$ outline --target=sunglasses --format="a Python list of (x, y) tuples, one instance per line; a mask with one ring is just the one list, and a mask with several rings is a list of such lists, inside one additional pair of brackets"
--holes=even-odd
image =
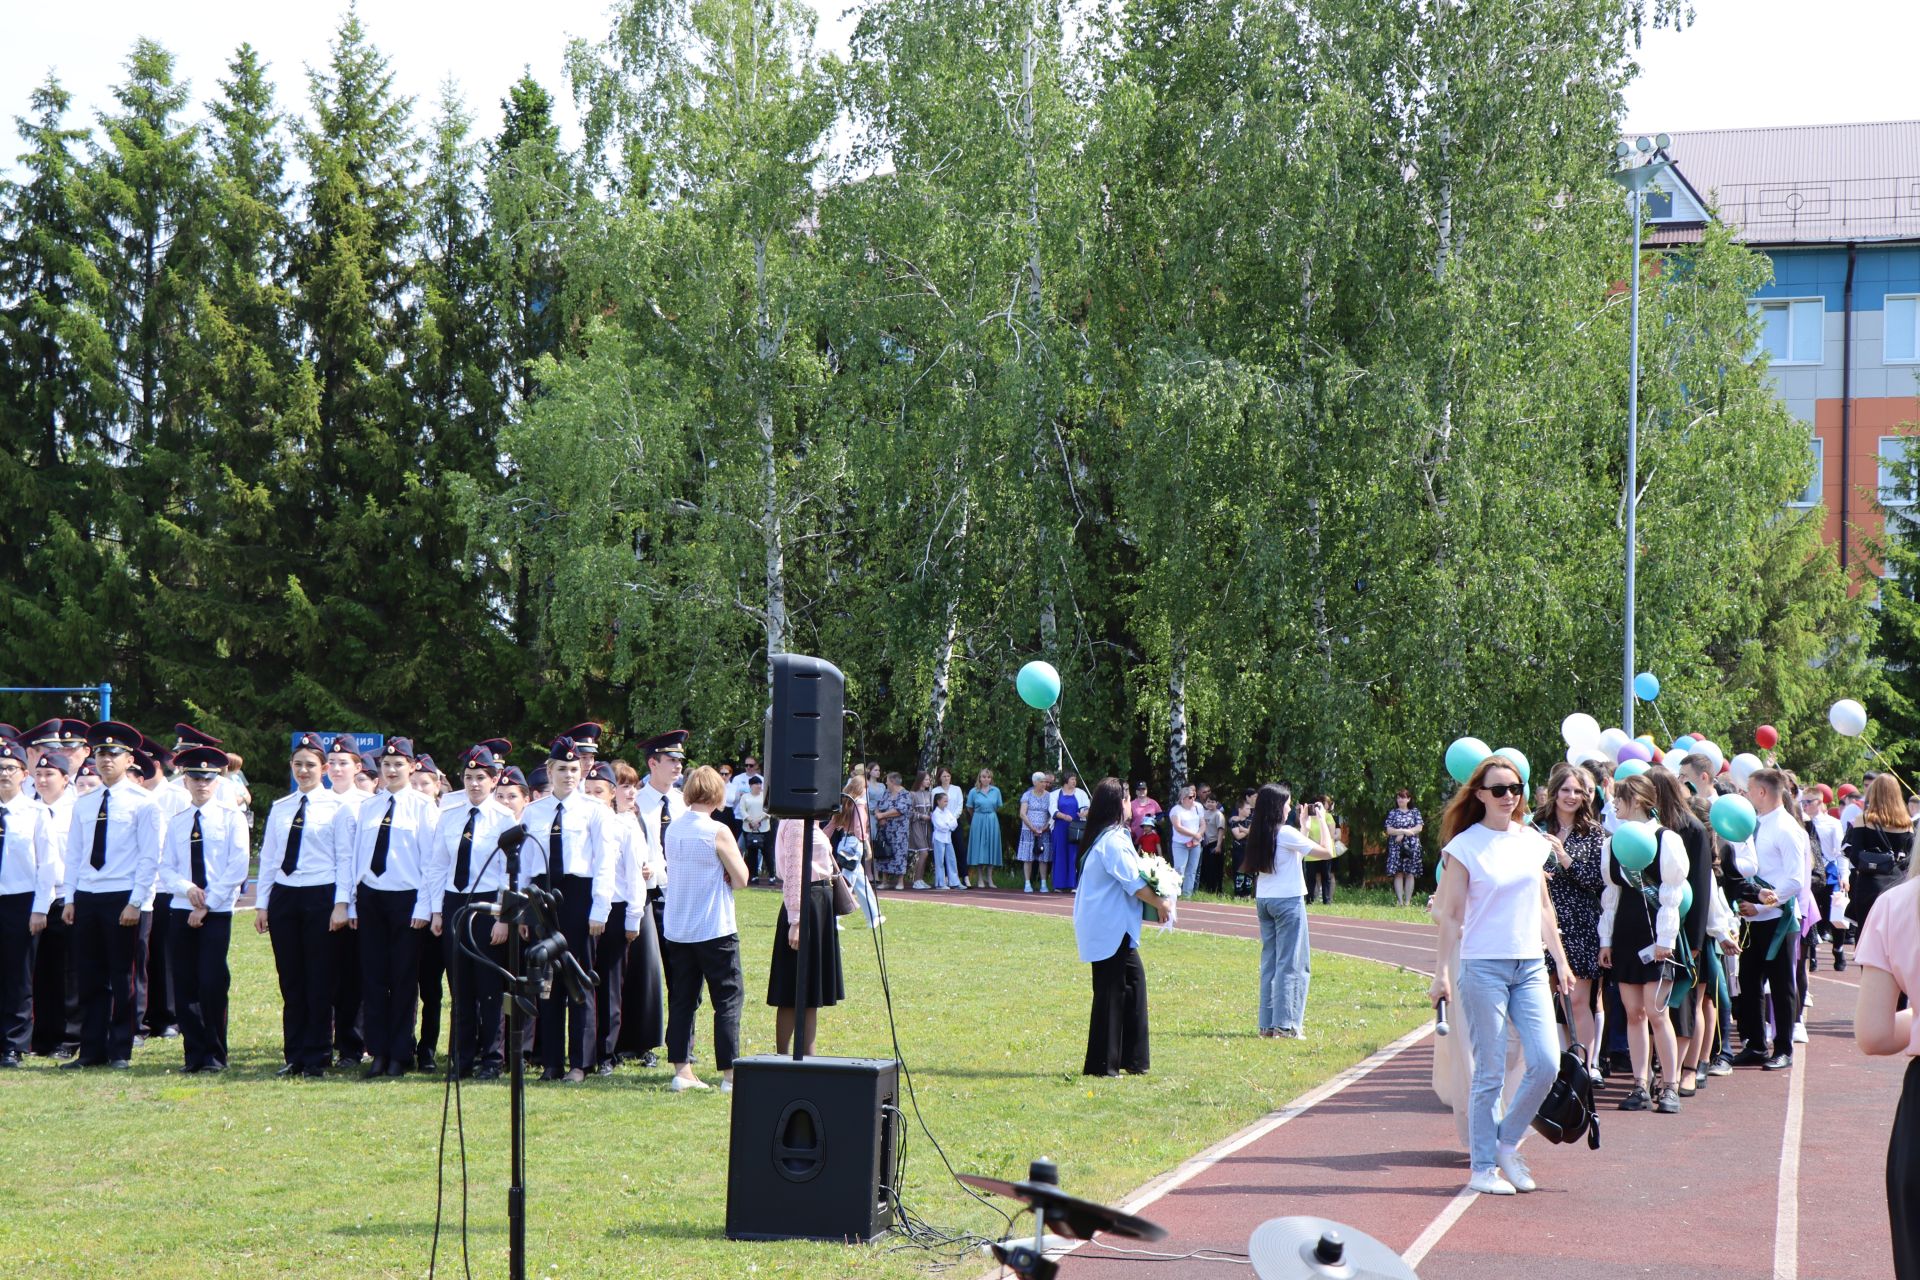
[(1481, 789), (1495, 797), (1523, 795), (1525, 790), (1523, 784), (1517, 783), (1510, 784), (1488, 784)]

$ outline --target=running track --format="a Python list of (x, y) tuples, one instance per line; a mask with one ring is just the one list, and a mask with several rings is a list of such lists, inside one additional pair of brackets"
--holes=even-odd
[[(1463, 1191), (1468, 1163), (1457, 1142), (1452, 1115), (1431, 1092), (1432, 1024), (1143, 1187), (1125, 1204), (1171, 1232), (1153, 1251), (1177, 1255), (1207, 1248), (1244, 1253), (1252, 1230), (1267, 1218), (1308, 1213), (1345, 1222), (1399, 1249), (1425, 1280), (1597, 1280), (1648, 1274), (1664, 1280), (1855, 1280), (1892, 1275), (1883, 1181), (1886, 1135), (1899, 1094), (1904, 1060), (1864, 1058), (1852, 1045), (1855, 969), (1837, 975), (1824, 966), (1812, 976), (1808, 1034), (1791, 1072), (1740, 1071), (1713, 1081), (1675, 1116), (1617, 1111), (1625, 1086), (1611, 1080), (1600, 1093), (1603, 1148), (1551, 1147), (1534, 1137), (1525, 1148), (1542, 1190), (1516, 1197), (1482, 1197)], [(1309, 926), (1314, 949), (1402, 966), (1421, 985), (1435, 960), (1432, 927), (1315, 914)], [(1083, 1245), (1061, 1263), (1066, 1280), (1147, 1280), (1161, 1276), (1251, 1276), (1248, 1264), (1187, 1259), (1172, 1266), (1122, 1255)], [(1069, 897), (973, 891), (908, 896), (960, 906), (1070, 916)], [(1181, 907), (1180, 927), (1257, 940), (1251, 907), (1197, 902)], [(1309, 1025), (1338, 1015), (1323, 1003), (1309, 1010)], [(1262, 1051), (1285, 1053), (1288, 1041), (1255, 1042)]]

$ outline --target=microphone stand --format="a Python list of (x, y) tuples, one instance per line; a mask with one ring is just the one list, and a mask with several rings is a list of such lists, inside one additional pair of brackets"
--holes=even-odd
[(802, 818), (802, 838), (800, 850), (800, 877), (798, 935), (798, 950), (795, 966), (794, 1019), (792, 1057), (796, 1063), (804, 1060), (805, 1052), (807, 1010), (805, 1001), (810, 973), (810, 934), (811, 841), (814, 830), (815, 814), (809, 813)]
[(525, 1209), (525, 1086), (522, 1023), (524, 1017), (519, 990), (515, 990), (521, 970), (523, 948), (519, 922), (524, 897), (515, 889), (520, 880), (520, 843), (501, 840), (501, 848), (506, 852), (507, 886), (502, 895), (501, 918), (508, 923), (506, 967), (516, 980), (508, 989), (507, 1048), (510, 1076), (510, 1168), (508, 1198), (510, 1280), (526, 1280)]

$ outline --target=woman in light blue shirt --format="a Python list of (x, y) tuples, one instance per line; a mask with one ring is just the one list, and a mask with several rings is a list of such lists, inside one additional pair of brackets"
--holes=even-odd
[(1150, 1066), (1145, 975), (1138, 953), (1142, 902), (1163, 915), (1168, 905), (1149, 888), (1142, 877), (1127, 825), (1130, 814), (1125, 788), (1119, 780), (1107, 776), (1092, 791), (1086, 829), (1090, 840), (1072, 910), (1079, 958), (1092, 966), (1093, 1001), (1084, 1075), (1117, 1076), (1122, 1071), (1144, 1074)]

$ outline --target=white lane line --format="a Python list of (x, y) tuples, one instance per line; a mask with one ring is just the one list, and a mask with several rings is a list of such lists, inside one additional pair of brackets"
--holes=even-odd
[(1355, 937), (1326, 929), (1315, 929), (1309, 926), (1309, 938), (1311, 942), (1323, 936), (1330, 936), (1335, 940), (1355, 945), (1373, 947), (1387, 947), (1415, 952), (1428, 957), (1434, 956), (1435, 949), (1432, 944), (1421, 946), (1407, 943), (1387, 942), (1369, 938)]
[(1804, 1104), (1805, 1078), (1811, 1054), (1801, 1054), (1791, 1071), (1778, 1182), (1773, 1272), (1773, 1280), (1798, 1280), (1798, 1187)]
[(1432, 1249), (1458, 1221), (1480, 1194), (1468, 1188), (1463, 1188), (1415, 1240), (1402, 1255), (1403, 1261), (1410, 1267), (1417, 1267)]
[[(1429, 1021), (1248, 1127), (1185, 1160), (1174, 1169), (1153, 1179), (1134, 1192), (1120, 1207), (1125, 1212), (1136, 1215), (1231, 1156), (1350, 1087), (1432, 1034), (1435, 1024)], [(1078, 1242), (1052, 1256), (1061, 1257), (1078, 1249), (1083, 1242)]]

